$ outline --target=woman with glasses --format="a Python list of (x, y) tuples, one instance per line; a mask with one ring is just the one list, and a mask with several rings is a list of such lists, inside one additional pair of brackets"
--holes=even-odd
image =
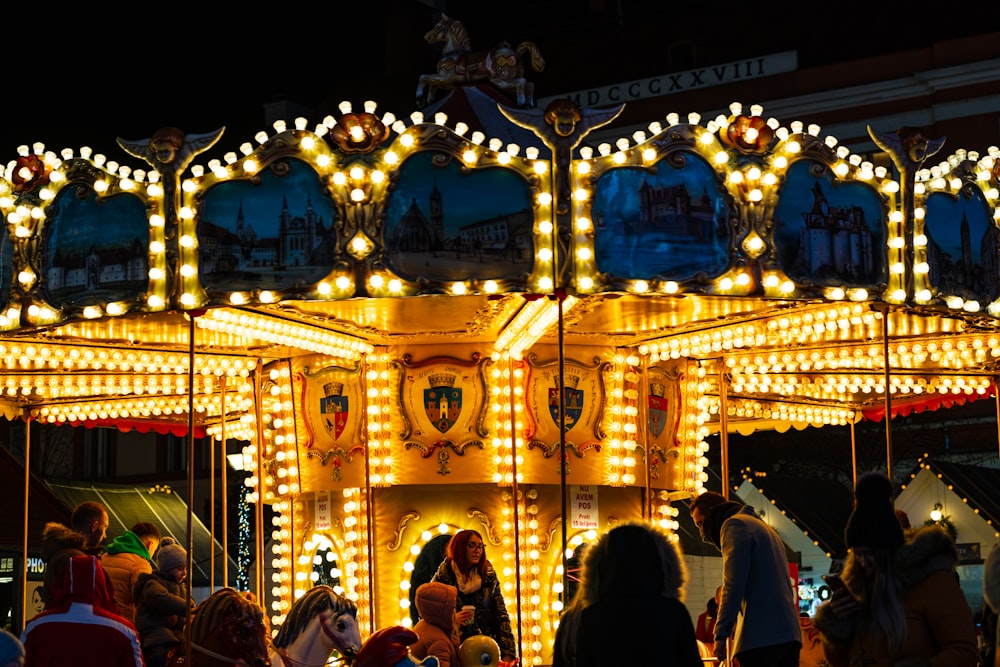
[[(446, 549), (446, 556), (431, 580), (457, 587), (456, 621), (460, 626), (462, 640), (474, 635), (482, 634), (493, 638), (499, 646), (502, 662), (514, 662), (517, 652), (510, 620), (495, 569), (487, 558), (483, 538), (479, 532), (470, 529), (460, 531), (452, 537)], [(475, 610), (462, 610), (471, 605)]]

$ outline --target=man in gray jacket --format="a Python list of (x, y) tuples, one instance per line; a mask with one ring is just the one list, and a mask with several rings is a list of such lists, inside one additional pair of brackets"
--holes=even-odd
[(784, 543), (771, 527), (756, 516), (752, 508), (741, 503), (728, 501), (720, 493), (706, 492), (695, 499), (690, 506), (692, 519), (699, 529), (703, 540), (716, 546), (722, 551), (723, 589), (715, 627), (715, 653), (721, 664), (728, 659), (727, 640), (735, 636), (732, 652), (739, 661), (740, 667), (798, 667), (801, 647), (801, 632)]

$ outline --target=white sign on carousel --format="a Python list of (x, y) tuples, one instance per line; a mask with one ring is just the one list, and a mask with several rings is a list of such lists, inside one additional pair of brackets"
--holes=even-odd
[(593, 485), (570, 485), (570, 516), (572, 529), (598, 529), (598, 487)]

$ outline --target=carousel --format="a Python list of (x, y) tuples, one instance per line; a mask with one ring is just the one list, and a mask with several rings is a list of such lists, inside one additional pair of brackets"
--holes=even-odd
[[(362, 634), (413, 624), (412, 591), (431, 576), (449, 536), (461, 528), (479, 529), (501, 578), (524, 665), (549, 664), (554, 633), (568, 590), (567, 562), (574, 550), (617, 522), (644, 516), (674, 527), (678, 502), (699, 493), (707, 480), (707, 436), (719, 434), (725, 480), (727, 433), (853, 424), (871, 409), (888, 416), (901, 407), (993, 394), (1000, 349), (999, 152), (944, 151), (943, 142), (910, 129), (869, 128), (882, 158), (856, 154), (807, 119), (773, 118), (762, 107), (740, 102), (718, 117), (665, 111), (644, 130), (608, 143), (587, 141), (592, 130), (612, 124), (623, 107), (587, 109), (563, 99), (537, 109), (525, 103), (524, 86), (506, 81), (514, 96), (496, 105), (505, 125), (493, 136), (430, 106), (402, 115), (370, 101), (348, 101), (318, 123), (295, 117), (251, 137), (163, 128), (145, 139), (119, 138), (120, 156), (27, 143), (0, 171), (0, 204), (6, 225), (0, 252), (0, 408), (8, 419), (127, 428), (176, 427), (189, 436), (191, 451), (210, 442), (242, 441), (248, 501), (256, 508), (258, 558), (274, 567), (269, 581), (260, 567), (251, 587), (266, 603), (272, 627), (279, 628), (296, 601), (327, 579), (356, 605)], [(892, 470), (891, 428), (886, 429), (886, 464)], [(263, 526), (263, 505), (273, 509), (274, 525)], [(449, 88), (439, 77), (421, 86)]]

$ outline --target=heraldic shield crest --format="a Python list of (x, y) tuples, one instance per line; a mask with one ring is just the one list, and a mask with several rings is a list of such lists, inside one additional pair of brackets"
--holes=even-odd
[[(569, 429), (573, 427), (581, 417), (584, 403), (584, 390), (577, 388), (580, 380), (578, 375), (567, 374), (565, 377), (564, 398), (565, 407), (564, 428)], [(559, 422), (559, 377), (554, 376), (555, 386), (549, 388), (548, 393), (550, 414), (554, 423), (558, 426)]]
[(329, 382), (324, 385), (324, 395), (320, 400), (320, 412), (322, 416), (322, 422), (326, 431), (335, 439), (339, 438), (348, 422), (349, 410), (349, 397), (343, 395), (344, 384), (340, 382)]
[(652, 383), (649, 385), (648, 406), (648, 428), (653, 437), (659, 437), (664, 430), (668, 416), (668, 403), (665, 397), (665, 385), (661, 383)]
[(459, 418), (462, 408), (462, 389), (454, 386), (457, 376), (449, 373), (439, 373), (428, 376), (429, 388), (424, 389), (424, 409), (429, 420), (437, 430), (443, 434), (450, 430)]

